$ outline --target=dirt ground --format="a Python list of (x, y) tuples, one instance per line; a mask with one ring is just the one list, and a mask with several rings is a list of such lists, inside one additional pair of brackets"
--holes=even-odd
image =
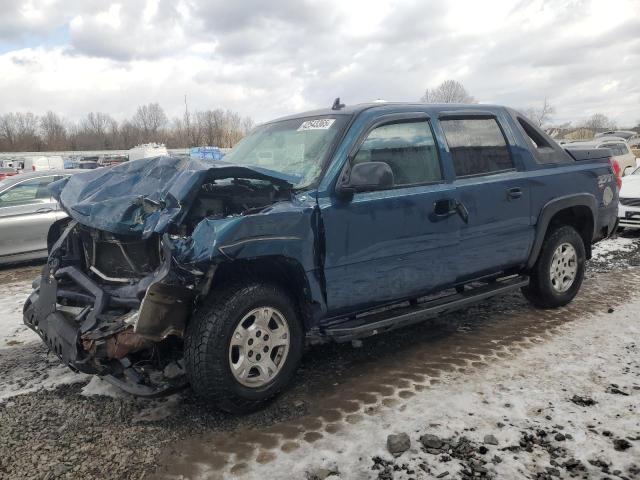
[[(5, 332), (0, 348), (0, 478), (248, 478), (640, 478), (640, 431), (637, 407), (640, 396), (640, 339), (631, 321), (640, 280), (640, 237), (628, 234), (599, 246), (579, 297), (568, 307), (556, 310), (535, 310), (518, 294), (496, 298), (440, 319), (365, 340), (361, 345), (342, 344), (309, 348), (293, 386), (261, 412), (243, 416), (228, 415), (198, 401), (188, 389), (162, 400), (144, 400), (121, 394), (102, 382), (68, 372), (30, 333), (19, 326), (21, 306), (40, 267), (36, 265), (0, 270), (0, 326)], [(528, 423), (538, 416), (534, 411), (511, 412), (511, 399), (490, 410), (491, 398), (518, 398), (518, 390), (533, 387), (524, 380), (539, 375), (542, 396), (564, 389), (563, 398), (578, 397), (579, 409), (560, 409), (562, 416), (542, 415), (532, 430)], [(585, 349), (585, 360), (606, 357), (598, 369), (617, 379), (615, 401), (591, 404), (577, 385), (585, 378), (595, 385), (594, 366), (579, 371), (579, 344), (593, 345), (592, 338), (602, 338), (602, 351)], [(566, 429), (576, 441), (595, 429), (598, 445), (611, 418), (632, 418), (606, 438), (599, 454), (581, 460), (579, 452), (589, 448), (571, 446), (571, 440), (553, 440)], [(388, 450), (386, 433), (407, 433), (412, 447), (396, 458)], [(625, 312), (615, 319), (628, 330), (625, 337), (602, 334), (600, 317)], [(564, 362), (575, 366), (569, 383), (558, 383), (562, 373), (546, 374)], [(513, 419), (487, 424), (489, 415), (505, 415), (508, 410)], [(470, 384), (483, 391), (483, 399), (471, 401), (477, 392), (462, 393)], [(544, 465), (532, 455), (545, 451)], [(539, 369), (526, 373), (529, 364), (536, 364)], [(457, 429), (442, 427), (444, 418)], [(578, 328), (584, 337), (572, 338)], [(497, 451), (494, 439), (506, 450)]]

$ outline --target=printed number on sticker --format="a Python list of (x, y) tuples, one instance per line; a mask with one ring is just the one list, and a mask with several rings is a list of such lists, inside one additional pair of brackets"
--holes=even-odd
[(318, 119), (316, 120), (311, 120), (303, 122), (297, 130), (297, 131), (316, 130), (318, 129), (323, 130), (329, 129), (335, 121), (335, 119)]

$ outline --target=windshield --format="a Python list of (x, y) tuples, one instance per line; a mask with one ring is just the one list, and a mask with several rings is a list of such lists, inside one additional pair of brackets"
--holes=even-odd
[(225, 156), (224, 160), (239, 165), (261, 167), (289, 175), (294, 178), (294, 188), (301, 188), (311, 185), (318, 179), (331, 147), (349, 118), (347, 115), (322, 116), (307, 117), (281, 121), (259, 126), (240, 142)]

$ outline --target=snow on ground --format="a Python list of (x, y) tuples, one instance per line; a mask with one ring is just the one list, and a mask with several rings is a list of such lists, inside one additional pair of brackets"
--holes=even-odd
[(28, 294), (31, 290), (31, 280), (4, 284), (0, 285), (0, 349), (17, 345), (32, 341), (39, 340), (39, 337), (24, 325), (22, 321), (22, 308)]
[[(266, 464), (249, 463), (244, 471), (243, 478), (313, 478), (313, 471), (338, 471), (341, 479), (392, 478), (396, 479), (431, 478), (449, 472), (444, 478), (457, 478), (464, 467), (460, 461), (424, 452), (418, 438), (424, 434), (434, 434), (441, 438), (459, 438), (464, 435), (476, 446), (483, 444), (485, 435), (492, 434), (498, 439), (498, 446), (487, 444), (486, 461), (497, 455), (501, 461), (484, 465), (495, 478), (532, 478), (535, 472), (545, 472), (545, 467), (551, 468), (549, 450), (530, 443), (530, 452), (518, 447), (524, 433), (536, 435), (537, 431), (549, 432), (552, 444), (567, 450), (567, 455), (556, 460), (561, 463), (572, 457), (579, 461), (586, 478), (602, 478), (601, 465), (608, 464), (623, 478), (640, 478), (640, 341), (640, 325), (637, 320), (640, 300), (635, 300), (610, 314), (602, 313), (564, 326), (551, 340), (531, 347), (512, 359), (492, 362), (488, 368), (469, 374), (451, 374), (432, 387), (428, 387), (407, 400), (398, 399), (398, 403), (391, 408), (380, 407), (375, 415), (364, 415), (360, 422), (311, 444), (304, 443), (290, 454), (278, 454), (277, 460)], [(411, 437), (411, 448), (394, 461), (390, 476), (384, 476), (384, 462), (394, 460), (386, 448), (387, 434), (405, 432)], [(575, 395), (596, 401), (593, 406), (581, 406), (569, 400)], [(614, 450), (616, 439), (627, 439), (631, 446), (626, 452)], [(374, 456), (381, 457), (376, 470), (372, 469)], [(561, 469), (560, 476), (564, 478), (575, 472)], [(557, 433), (568, 435), (567, 439), (555, 440)], [(212, 472), (202, 472), (205, 479)]]
[(25, 368), (17, 368), (11, 370), (11, 380), (0, 383), (0, 402), (4, 401), (18, 395), (23, 395), (45, 389), (49, 390), (54, 389), (61, 385), (75, 383), (85, 381), (88, 377), (84, 374), (75, 373), (65, 366), (60, 364), (56, 359), (49, 359), (44, 356), (36, 361), (41, 362), (37, 368), (30, 368), (34, 364), (30, 364)]
[(58, 359), (52, 354), (47, 354), (47, 350), (38, 336), (23, 324), (22, 317), (22, 307), (31, 290), (32, 279), (0, 284), (0, 369), (3, 373), (0, 383), (0, 402), (14, 396), (36, 391), (43, 388), (51, 389), (63, 384), (73, 383), (86, 380), (86, 375), (73, 373), (68, 367), (61, 365)]
[(115, 398), (125, 398), (129, 395), (122, 390), (97, 376), (92, 376), (90, 381), (81, 389), (81, 394), (85, 396), (103, 396)]
[(616, 236), (616, 237), (607, 239), (598, 243), (593, 246), (592, 257), (594, 259), (602, 259), (617, 253), (631, 251), (638, 245), (638, 238), (632, 237), (626, 237)]

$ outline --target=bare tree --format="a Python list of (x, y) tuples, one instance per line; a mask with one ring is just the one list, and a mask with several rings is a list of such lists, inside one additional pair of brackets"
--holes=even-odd
[(124, 120), (120, 126), (119, 131), (120, 143), (123, 149), (129, 149), (141, 143), (141, 139), (140, 130), (129, 120)]
[(9, 113), (1, 117), (0, 122), (0, 139), (2, 143), (7, 145), (9, 149), (15, 151), (19, 150), (32, 151), (40, 150), (42, 146), (42, 142), (38, 134), (38, 118), (30, 112), (24, 113), (19, 112), (15, 113)]
[(252, 119), (249, 117), (244, 117), (243, 121), (242, 119), (242, 124), (241, 129), (243, 136), (247, 135), (254, 127), (254, 123)]
[(3, 149), (11, 151), (15, 149), (17, 137), (17, 127), (15, 122), (15, 118), (13, 113), (9, 113), (4, 115), (0, 116), (0, 143)]
[(202, 136), (202, 139), (206, 145), (213, 146), (219, 146), (223, 144), (226, 127), (226, 123), (225, 112), (220, 109), (197, 112), (197, 123)]
[(555, 107), (549, 102), (547, 97), (545, 97), (543, 102), (540, 106), (536, 107), (531, 107), (523, 110), (523, 112), (530, 120), (534, 122), (537, 126), (542, 127), (548, 124), (552, 116), (555, 112)]
[(143, 142), (160, 141), (161, 139), (159, 133), (167, 124), (168, 120), (161, 106), (157, 103), (152, 103), (138, 107), (135, 115), (133, 116), (132, 123), (138, 127), (142, 133), (142, 138)]
[(584, 121), (582, 125), (583, 127), (594, 131), (610, 129), (612, 130), (616, 128), (616, 123), (608, 118), (607, 116), (601, 113), (596, 113), (591, 115), (588, 119)]
[(457, 103), (468, 104), (477, 103), (474, 97), (469, 94), (460, 82), (450, 79), (443, 82), (435, 88), (426, 90), (420, 101), (427, 103)]
[(45, 115), (40, 118), (40, 128), (42, 139), (47, 150), (63, 150), (68, 148), (67, 130), (62, 118), (52, 111), (48, 111)]
[(172, 148), (183, 148), (193, 146), (209, 145), (223, 147), (231, 147), (253, 127), (253, 121), (247, 117), (243, 118), (236, 112), (217, 109), (191, 113), (186, 110), (183, 119), (175, 118), (169, 127), (165, 114), (157, 103), (139, 107), (133, 118), (119, 123), (106, 113), (98, 112), (90, 112), (77, 123), (69, 122), (54, 112), (49, 111), (41, 117), (29, 113), (13, 112), (0, 115), (0, 151), (78, 150), (128, 149), (140, 143), (150, 141), (164, 141)]
[(113, 143), (112, 134), (114, 129), (117, 125), (116, 121), (106, 113), (98, 112), (90, 112), (80, 123), (80, 127), (77, 131), (76, 136), (76, 143), (79, 148), (92, 149), (105, 149), (112, 148)]

